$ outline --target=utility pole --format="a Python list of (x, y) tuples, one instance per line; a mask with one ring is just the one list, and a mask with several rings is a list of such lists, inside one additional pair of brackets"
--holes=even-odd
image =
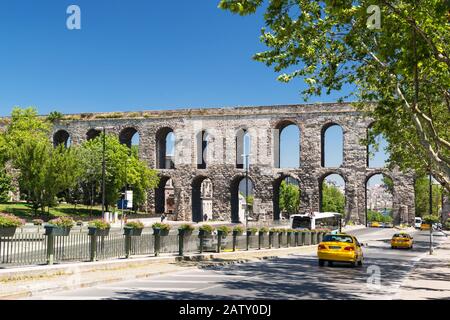
[[(429, 214), (431, 218), (433, 212), (432, 211), (432, 177), (431, 172), (430, 170), (429, 177)], [(432, 255), (433, 253), (433, 223), (431, 220), (430, 225), (430, 243), (429, 254)]]
[(106, 196), (105, 187), (105, 183), (106, 163), (105, 157), (106, 147), (106, 130), (104, 126), (103, 128), (103, 143), (102, 162), (102, 217), (105, 218), (105, 203)]

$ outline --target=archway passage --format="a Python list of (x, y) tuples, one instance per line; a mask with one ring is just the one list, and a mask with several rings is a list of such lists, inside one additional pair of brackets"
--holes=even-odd
[(288, 218), (291, 214), (295, 214), (299, 213), (301, 198), (301, 193), (299, 181), (291, 176), (286, 176), (284, 175), (274, 181), (273, 186), (273, 198), (274, 220), (279, 220), (282, 218)]
[(175, 206), (174, 189), (173, 180), (168, 177), (161, 177), (158, 187), (155, 190), (155, 214), (170, 213), (175, 213)]
[(366, 224), (374, 221), (382, 223), (399, 223), (399, 221), (394, 221), (393, 202), (394, 185), (392, 179), (388, 176), (381, 173), (377, 173), (368, 177), (365, 188), (366, 202)]
[(132, 127), (127, 127), (120, 132), (119, 136), (119, 140), (121, 144), (125, 144), (126, 145), (130, 148), (133, 146), (139, 146), (139, 135), (138, 130)]
[(87, 133), (86, 135), (86, 139), (88, 140), (92, 140), (98, 137), (99, 135), (100, 137), (101, 132), (98, 130), (94, 129), (90, 129)]
[(213, 188), (212, 181), (206, 177), (201, 176), (194, 179), (192, 183), (192, 218), (194, 222), (199, 222), (213, 219), (212, 218), (212, 210)]
[(246, 162), (250, 153), (250, 148), (251, 143), (250, 139), (250, 135), (247, 129), (239, 129), (236, 135), (236, 168), (238, 169), (242, 169), (247, 167), (248, 165)]
[(385, 167), (389, 158), (389, 154), (387, 150), (388, 146), (388, 143), (386, 139), (383, 134), (375, 135), (372, 126), (369, 126), (367, 133), (367, 137), (369, 141), (372, 136), (374, 143), (369, 143), (367, 146), (367, 156), (366, 163), (367, 167), (372, 168), (381, 168)]
[(156, 134), (156, 167), (159, 169), (175, 169), (174, 159), (175, 147), (175, 136), (172, 128), (165, 127), (158, 130)]
[(341, 126), (335, 123), (331, 123), (326, 125), (322, 128), (321, 137), (321, 167), (334, 167), (336, 168), (342, 165), (343, 161), (343, 140), (344, 142), (343, 130)]
[(196, 135), (197, 153), (197, 169), (206, 169), (207, 164), (208, 148), (209, 139), (209, 135), (206, 130), (203, 130)]
[(282, 121), (275, 127), (274, 154), (275, 157), (274, 162), (276, 168), (296, 168), (300, 167), (300, 131), (298, 126), (294, 123), (290, 121)]
[(249, 177), (248, 180), (245, 176), (241, 176), (234, 179), (231, 183), (230, 189), (231, 193), (231, 218), (233, 223), (244, 223), (246, 219), (246, 210), (248, 210), (249, 216), (252, 212), (253, 203), (254, 195), (254, 187), (253, 182)]
[(334, 212), (341, 213), (345, 218), (345, 207), (346, 203), (345, 196), (345, 181), (343, 177), (339, 174), (331, 173), (322, 178), (319, 182), (319, 190), (320, 188), (319, 196), (320, 212)]
[(63, 130), (58, 130), (53, 136), (53, 143), (54, 147), (56, 147), (60, 145), (64, 145), (66, 148), (70, 146), (71, 144), (70, 134), (67, 131)]

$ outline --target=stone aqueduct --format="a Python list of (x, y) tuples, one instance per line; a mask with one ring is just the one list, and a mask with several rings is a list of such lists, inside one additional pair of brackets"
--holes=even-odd
[[(55, 124), (53, 138), (61, 142), (70, 138), (72, 144), (77, 144), (98, 134), (98, 128), (105, 127), (106, 132), (115, 133), (123, 143), (130, 144), (132, 134), (139, 133), (139, 155), (150, 167), (158, 170), (163, 185), (170, 178), (174, 186), (175, 205), (174, 220), (192, 220), (193, 195), (203, 179), (210, 178), (213, 189), (213, 220), (236, 221), (233, 194), (239, 182), (245, 175), (245, 170), (235, 162), (239, 152), (236, 138), (240, 130), (246, 130), (251, 138), (251, 150), (249, 176), (254, 186), (254, 219), (265, 220), (279, 220), (277, 196), (280, 183), (285, 177), (290, 176), (298, 180), (301, 191), (301, 211), (309, 210), (320, 211), (320, 187), (324, 178), (333, 173), (341, 175), (345, 182), (345, 218), (364, 223), (366, 214), (366, 182), (373, 175), (382, 173), (390, 177), (394, 182), (393, 201), (394, 223), (413, 222), (415, 213), (414, 198), (414, 175), (384, 168), (368, 168), (367, 148), (359, 140), (367, 136), (367, 131), (373, 121), (362, 112), (358, 111), (348, 104), (327, 104), (199, 109), (118, 113), (67, 115)], [(278, 168), (277, 142), (279, 131), (291, 124), (297, 125), (300, 131), (300, 167), (290, 169)], [(325, 167), (322, 160), (324, 132), (328, 127), (336, 124), (342, 127), (343, 133), (343, 164), (335, 168)], [(169, 132), (173, 132), (176, 142), (174, 164), (168, 168), (165, 163), (165, 145), (163, 141)], [(203, 139), (198, 140), (199, 133), (208, 132), (208, 153), (206, 165), (197, 164), (198, 145)], [(155, 210), (157, 191), (149, 193), (149, 210)]]

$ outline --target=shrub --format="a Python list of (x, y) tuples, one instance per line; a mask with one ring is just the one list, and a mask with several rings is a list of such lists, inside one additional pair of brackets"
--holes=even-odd
[(191, 231), (191, 232), (196, 229), (195, 228), (193, 225), (189, 224), (182, 224), (179, 228), (179, 229), (187, 231)]
[(201, 226), (200, 225), (199, 230), (209, 233), (211, 233), (216, 229), (210, 225), (206, 224)]
[(139, 220), (137, 221), (131, 221), (126, 223), (125, 226), (125, 227), (135, 229), (142, 229), (144, 228), (144, 224), (140, 221)]
[(49, 221), (49, 225), (55, 226), (63, 228), (72, 228), (75, 224), (74, 220), (72, 218), (63, 216)]
[(269, 228), (265, 227), (263, 227), (259, 229), (259, 233), (265, 233), (269, 232)]
[(445, 228), (448, 230), (450, 230), (450, 220), (445, 223)]
[(247, 232), (250, 232), (254, 234), (254, 233), (258, 232), (258, 228), (254, 227), (250, 227), (252, 228), (247, 228)]
[(171, 226), (168, 224), (156, 222), (152, 226), (152, 228), (156, 228), (162, 230), (170, 230)]
[(25, 221), (13, 215), (9, 214), (0, 213), (0, 227), (6, 228), (15, 227), (20, 227), (24, 225), (25, 223)]
[(243, 230), (245, 230), (243, 226), (237, 225), (239, 226), (235, 226), (233, 230), (234, 231), (241, 234), (245, 231)]
[(106, 222), (107, 221), (100, 219), (96, 219), (98, 220), (94, 220), (89, 223), (89, 227), (93, 227), (99, 229), (99, 230), (103, 230), (110, 229), (111, 226), (110, 223)]
[(426, 215), (422, 217), (423, 221), (427, 224), (432, 224), (440, 222), (439, 217), (431, 215)]
[(220, 226), (216, 229), (219, 231), (222, 231), (223, 235), (225, 235), (225, 236), (229, 234), (230, 233), (232, 229), (230, 227), (226, 226)]
[(32, 221), (34, 226), (35, 225), (41, 226), (44, 222), (42, 219), (33, 219)]

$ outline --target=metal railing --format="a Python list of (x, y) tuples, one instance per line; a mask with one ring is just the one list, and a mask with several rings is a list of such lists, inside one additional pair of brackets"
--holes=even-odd
[[(203, 252), (214, 252), (265, 249), (273, 249), (317, 244), (323, 237), (323, 232), (303, 232), (292, 233), (288, 236), (287, 232), (279, 233), (270, 233), (245, 235), (229, 234), (225, 236), (221, 236), (220, 241), (217, 234), (205, 236), (203, 240), (197, 232), (190, 235), (181, 236), (172, 232), (166, 236), (158, 236), (146, 231), (140, 236), (126, 236), (120, 233), (111, 233), (107, 236), (89, 236), (87, 232), (72, 231), (68, 236), (59, 236), (45, 235), (41, 232), (18, 232), (12, 237), (0, 237), (0, 267), (51, 264), (55, 263), (91, 261), (124, 258), (140, 255), (158, 255), (159, 253), (177, 255), (182, 255)], [(203, 246), (199, 247), (202, 241)]]

